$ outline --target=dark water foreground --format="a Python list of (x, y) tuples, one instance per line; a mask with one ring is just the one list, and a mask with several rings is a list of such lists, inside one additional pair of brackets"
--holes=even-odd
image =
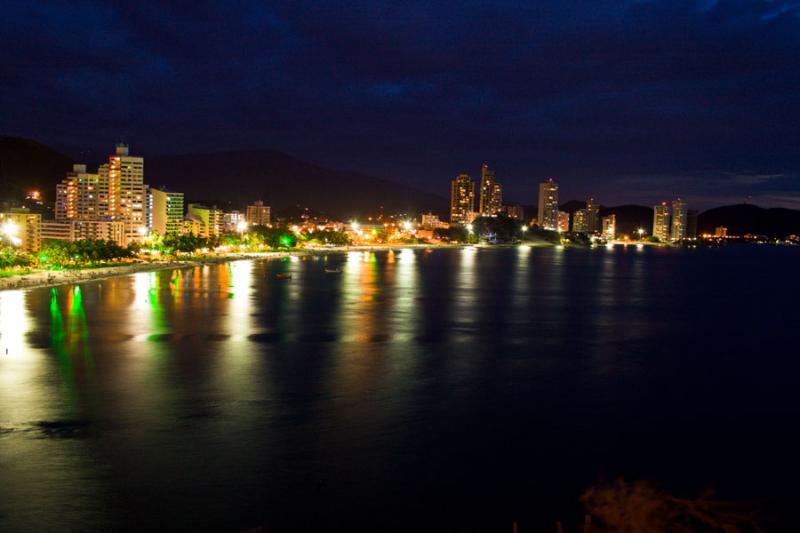
[[(264, 524), (266, 531), (507, 531), (519, 519), (522, 531), (552, 531), (555, 520), (580, 521), (579, 495), (589, 485), (619, 477), (653, 480), (679, 495), (715, 487), (723, 496), (761, 500), (769, 531), (798, 530), (794, 510), (800, 479), (800, 366), (797, 345), (800, 328), (800, 253), (799, 249), (730, 247), (716, 250), (613, 249), (586, 250), (526, 249), (410, 251), (332, 255), (325, 260), (245, 261), (186, 270), (148, 273), (55, 289), (0, 292), (0, 531), (156, 530), (233, 531)], [(342, 274), (326, 274), (324, 265), (342, 265)], [(291, 282), (277, 279), (277, 272), (292, 272)]]

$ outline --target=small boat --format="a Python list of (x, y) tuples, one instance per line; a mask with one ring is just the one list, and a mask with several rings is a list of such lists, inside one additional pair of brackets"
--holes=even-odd
[(292, 274), (288, 273), (278, 273), (280, 274), (276, 274), (276, 278), (282, 280), (288, 280), (292, 279)]
[(325, 270), (326, 273), (334, 274), (338, 274), (342, 272), (341, 268), (326, 267)]

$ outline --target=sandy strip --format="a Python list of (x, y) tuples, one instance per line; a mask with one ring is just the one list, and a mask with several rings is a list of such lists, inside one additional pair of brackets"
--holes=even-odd
[(29, 288), (50, 287), (81, 282), (99, 280), (141, 272), (147, 272), (180, 268), (190, 268), (207, 264), (215, 264), (246, 259), (278, 259), (289, 256), (320, 255), (356, 251), (382, 251), (405, 248), (442, 248), (454, 246), (395, 245), (387, 246), (316, 247), (284, 252), (265, 252), (235, 253), (191, 258), (184, 261), (161, 261), (134, 263), (111, 267), (90, 268), (79, 270), (48, 270), (36, 271), (23, 275), (0, 278), (0, 291)]

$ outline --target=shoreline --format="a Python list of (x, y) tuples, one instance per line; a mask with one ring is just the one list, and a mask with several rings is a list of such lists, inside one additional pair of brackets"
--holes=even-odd
[[(55, 287), (77, 283), (96, 281), (143, 272), (153, 272), (172, 269), (186, 269), (211, 264), (218, 264), (241, 260), (274, 260), (294, 256), (324, 255), (334, 253), (363, 252), (373, 252), (403, 249), (455, 249), (467, 247), (486, 248), (519, 246), (519, 243), (490, 245), (482, 244), (442, 244), (438, 245), (416, 244), (340, 246), (334, 247), (316, 247), (285, 251), (245, 252), (195, 257), (181, 260), (142, 262), (73, 270), (40, 270), (18, 275), (0, 278), (0, 291)], [(660, 243), (618, 242), (613, 245), (629, 245), (644, 244), (650, 246), (664, 246)], [(552, 243), (538, 242), (525, 243), (532, 247), (554, 247)]]
[(245, 252), (211, 256), (193, 257), (189, 259), (155, 262), (142, 262), (73, 270), (40, 270), (14, 276), (0, 278), (0, 291), (55, 287), (75, 283), (96, 281), (143, 272), (152, 272), (173, 269), (184, 269), (211, 264), (218, 264), (241, 260), (274, 260), (292, 256), (321, 255), (332, 253), (341, 253), (365, 251), (386, 251), (396, 249), (457, 248), (463, 245), (405, 245), (349, 246), (322, 248), (306, 248), (289, 251)]

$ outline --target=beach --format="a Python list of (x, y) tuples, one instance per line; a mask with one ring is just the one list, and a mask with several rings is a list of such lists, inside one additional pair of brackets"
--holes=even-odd
[(407, 248), (453, 248), (461, 245), (408, 245), (352, 246), (322, 247), (305, 248), (288, 251), (248, 252), (221, 254), (202, 256), (192, 256), (184, 260), (176, 259), (161, 261), (146, 261), (120, 264), (111, 266), (89, 267), (78, 269), (46, 270), (35, 270), (25, 274), (0, 278), (0, 291), (57, 286), (81, 282), (94, 281), (141, 272), (148, 272), (172, 269), (179, 269), (246, 259), (272, 260), (292, 256), (319, 255), (357, 251), (383, 251)]

